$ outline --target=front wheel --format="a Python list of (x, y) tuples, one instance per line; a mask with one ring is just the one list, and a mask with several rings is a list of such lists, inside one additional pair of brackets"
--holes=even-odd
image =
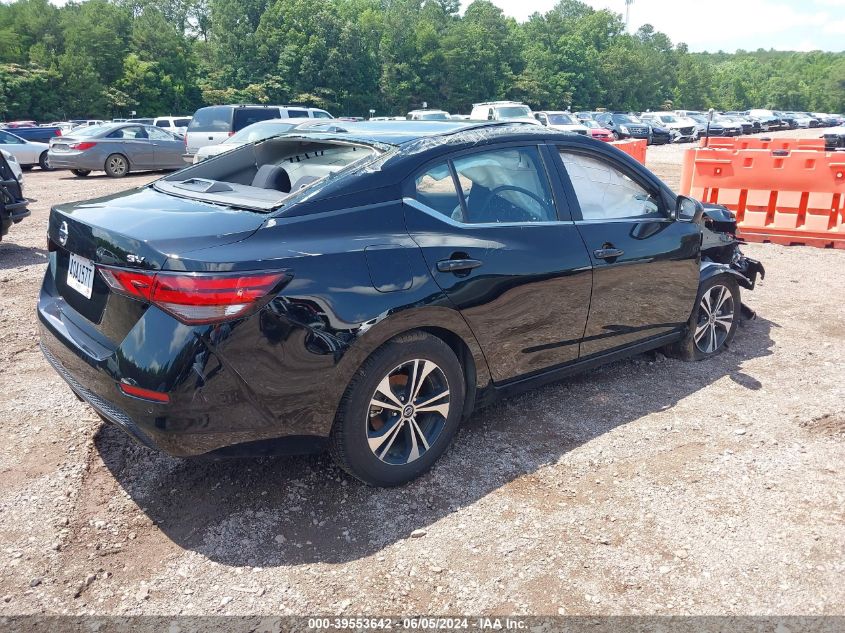
[(125, 156), (118, 154), (112, 154), (106, 158), (104, 169), (108, 176), (118, 178), (126, 176), (129, 171), (129, 163)]
[(669, 349), (670, 354), (683, 360), (694, 361), (706, 359), (722, 352), (733, 340), (739, 323), (741, 306), (739, 285), (731, 276), (719, 275), (705, 281), (700, 287), (695, 308), (689, 321), (687, 336)]
[(451, 348), (438, 338), (423, 332), (411, 332), (388, 341), (368, 358), (353, 378), (340, 404), (330, 438), (330, 452), (340, 467), (366, 484), (377, 486), (397, 486), (416, 478), (429, 469), (447, 448), (458, 427), (464, 403), (464, 378), (461, 366)]

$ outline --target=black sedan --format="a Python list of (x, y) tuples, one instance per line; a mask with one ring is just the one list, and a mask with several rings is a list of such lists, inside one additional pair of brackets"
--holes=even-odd
[(740, 287), (752, 289), (761, 266), (737, 253), (730, 213), (677, 195), (641, 165), (609, 144), (535, 125), (454, 122), (350, 123), (337, 131), (289, 134), (246, 145), (121, 195), (53, 207), (49, 222), (49, 264), (38, 302), (42, 350), (57, 371), (104, 419), (119, 426), (144, 445), (179, 456), (301, 452), (328, 448), (341, 467), (370, 485), (399, 485), (425, 472), (446, 449), (463, 417), (499, 397), (636, 353), (661, 347), (684, 359), (703, 359), (719, 353), (733, 340), (741, 314)]

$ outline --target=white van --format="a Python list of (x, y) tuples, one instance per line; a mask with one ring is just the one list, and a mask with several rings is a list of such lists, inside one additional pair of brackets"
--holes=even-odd
[(185, 158), (186, 162), (193, 162), (193, 155), (202, 147), (219, 143), (245, 127), (259, 121), (281, 118), (319, 118), (330, 119), (335, 118), (325, 110), (300, 106), (245, 105), (221, 105), (201, 108), (195, 112), (188, 126), (185, 136), (186, 153)]

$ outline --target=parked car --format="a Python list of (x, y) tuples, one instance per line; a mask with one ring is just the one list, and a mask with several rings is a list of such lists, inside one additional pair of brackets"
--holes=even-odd
[(79, 177), (86, 177), (93, 171), (105, 171), (108, 176), (117, 178), (125, 176), (132, 171), (178, 169), (184, 166), (182, 156), (184, 144), (182, 140), (157, 127), (128, 122), (78, 128), (66, 136), (52, 141), (49, 148), (49, 163), (55, 168), (70, 169), (73, 174)]
[(651, 129), (649, 125), (642, 121), (636, 116), (630, 113), (614, 112), (601, 112), (594, 115), (595, 120), (604, 127), (611, 130), (615, 140), (630, 138), (646, 139), (651, 141)]
[(762, 109), (752, 109), (744, 113), (753, 117), (760, 121), (762, 131), (776, 131), (782, 129), (784, 125), (772, 110)]
[(214, 145), (208, 145), (201, 148), (193, 156), (192, 162), (197, 163), (217, 155), (230, 151), (247, 143), (252, 143), (289, 132), (319, 128), (323, 131), (337, 131), (341, 129), (336, 120), (314, 119), (297, 119), (274, 119), (258, 122), (244, 128), (221, 143)]
[(588, 128), (580, 122), (576, 120), (571, 113), (562, 111), (542, 111), (533, 113), (534, 118), (543, 125), (557, 130), (570, 132), (585, 135), (589, 134)]
[(401, 485), (426, 471), (446, 450), (463, 417), (496, 398), (633, 354), (660, 347), (688, 360), (711, 358), (732, 342), (741, 316), (740, 287), (751, 289), (763, 266), (738, 254), (730, 212), (675, 194), (645, 167), (603, 142), (538, 126), (479, 123), (392, 122), (351, 124), (346, 134), (284, 136), (235, 149), (223, 160), (204, 161), (138, 189), (91, 201), (56, 205), (48, 225), (49, 262), (37, 304), (44, 356), (84, 401), (143, 444), (178, 456), (328, 449), (344, 470), (371, 485)]
[(592, 138), (606, 142), (613, 142), (613, 138), (612, 131), (603, 127), (597, 122), (591, 119), (589, 120), (582, 120), (581, 123), (588, 129), (589, 133)]
[(69, 121), (74, 127), (87, 126), (103, 125), (106, 122), (102, 120), (82, 119), (74, 119)]
[(781, 111), (773, 111), (774, 115), (780, 120), (786, 129), (795, 129), (799, 127), (796, 118), (790, 113), (785, 112)]
[(411, 110), (406, 116), (407, 120), (448, 120), (451, 118), (449, 113), (443, 110), (429, 109), (422, 109), (420, 110)]
[(709, 136), (725, 136), (725, 129), (719, 122), (714, 120), (708, 121), (707, 115), (689, 113), (687, 116), (692, 120), (696, 122), (699, 138), (703, 138), (709, 134)]
[(154, 125), (155, 118), (133, 118), (125, 120), (128, 123), (135, 123), (145, 125)]
[(720, 115), (719, 121), (728, 121), (739, 126), (740, 134), (751, 134), (755, 131), (753, 122), (748, 118), (738, 115)]
[(16, 128), (15, 133), (5, 130), (0, 130), (0, 150), (3, 150), (14, 156), (18, 163), (24, 170), (28, 170), (37, 165), (41, 167), (45, 171), (50, 169), (48, 153), (49, 146), (45, 143), (29, 141), (21, 137), (17, 134), (23, 128)]
[(819, 127), (819, 121), (814, 117), (804, 112), (789, 112), (788, 114), (796, 123), (797, 127), (806, 129)]
[(4, 150), (0, 150), (0, 240), (7, 235), (12, 225), (18, 223), (31, 214), (27, 207), (28, 202), (23, 194), (23, 173), (14, 156)]
[(675, 114), (671, 112), (643, 112), (639, 118), (645, 122), (650, 122), (657, 126), (669, 129), (672, 142), (694, 142), (697, 138), (697, 128), (693, 122), (683, 120)]
[(530, 107), (520, 102), (512, 101), (493, 101), (473, 104), (473, 108), (470, 115), (470, 119), (480, 121), (486, 120), (493, 121), (500, 121), (527, 120), (534, 121)]
[(812, 113), (812, 116), (818, 120), (820, 127), (831, 127), (839, 125), (839, 117), (825, 113)]
[(740, 136), (744, 132), (741, 124), (724, 115), (718, 114), (713, 114), (713, 122), (720, 124), (723, 129), (723, 136)]
[(649, 130), (648, 145), (661, 145), (673, 142), (674, 135), (670, 129), (656, 125), (656, 123), (650, 122), (645, 122), (645, 124), (649, 126)]
[(61, 128), (57, 126), (44, 127), (34, 126), (20, 126), (16, 127), (7, 127), (13, 134), (19, 138), (29, 142), (42, 143), (47, 143), (54, 137), (59, 136), (63, 133)]
[(152, 124), (160, 128), (164, 129), (181, 138), (183, 138), (187, 130), (187, 128), (191, 120), (191, 116), (175, 117), (170, 116), (166, 117), (157, 117)]
[(185, 135), (185, 160), (191, 161), (193, 156), (202, 146), (218, 144), (247, 126), (259, 121), (284, 118), (312, 118), (333, 119), (332, 115), (322, 109), (297, 106), (245, 105), (223, 105), (201, 108), (194, 113)]

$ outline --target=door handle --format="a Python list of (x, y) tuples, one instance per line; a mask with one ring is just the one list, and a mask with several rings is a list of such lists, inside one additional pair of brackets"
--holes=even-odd
[(620, 249), (613, 247), (607, 247), (603, 248), (594, 250), (594, 256), (598, 259), (610, 259), (619, 257), (623, 255), (624, 251)]
[(446, 273), (450, 272), (455, 273), (468, 272), (473, 269), (480, 267), (483, 263), (479, 260), (466, 258), (467, 259), (448, 259), (437, 261), (437, 267), (438, 271)]

